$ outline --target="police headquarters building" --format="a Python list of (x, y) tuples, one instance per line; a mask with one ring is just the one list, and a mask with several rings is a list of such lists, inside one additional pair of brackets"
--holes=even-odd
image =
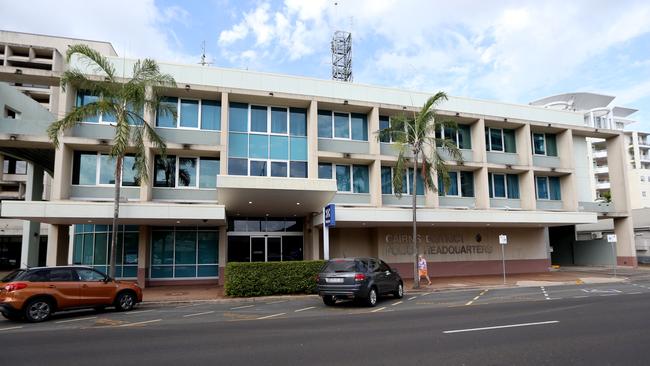
[[(400, 113), (417, 111), (431, 94), (405, 90), (284, 75), (160, 62), (161, 70), (174, 76), (179, 87), (165, 91), (165, 103), (177, 111), (177, 118), (145, 110), (145, 118), (168, 143), (168, 154), (164, 160), (152, 146), (147, 150), (151, 181), (138, 187), (132, 172), (133, 156), (126, 156), (121, 201), (117, 275), (151, 285), (179, 283), (221, 283), (227, 261), (282, 261), (320, 259), (327, 248), (331, 257), (376, 256), (399, 269), (406, 278), (412, 276), (411, 200), (414, 193), (417, 201), (418, 243), (434, 276), (496, 274), (501, 272), (500, 234), (507, 235), (506, 264), (507, 273), (547, 272), (555, 255), (570, 255), (575, 224), (594, 223), (603, 217), (614, 218), (618, 264), (636, 265), (627, 178), (625, 138), (621, 131), (591, 127), (581, 113), (451, 96), (439, 109), (441, 117), (457, 121), (459, 129), (439, 131), (440, 136), (451, 139), (463, 151), (463, 164), (450, 163), (451, 187), (439, 192), (425, 191), (419, 181), (412, 193), (409, 173), (405, 190), (399, 199), (391, 183), (398, 152), (390, 140), (378, 141), (376, 133)], [(31, 162), (29, 180), (38, 185), (38, 172), (44, 169), (53, 175), (50, 200), (2, 201), (2, 216), (49, 224), (47, 264), (86, 264), (106, 269), (112, 209), (114, 163), (107, 156), (113, 134), (110, 116), (97, 116), (66, 132), (55, 152), (44, 131), (55, 116), (44, 117), (21, 95), (5, 84), (0, 100), (23, 113), (20, 122), (3, 117), (0, 131), (1, 149)], [(595, 204), (590, 188), (587, 136), (606, 139), (610, 171), (612, 204)], [(58, 115), (96, 99), (83, 90), (58, 89)], [(329, 229), (329, 248), (323, 247), (323, 206), (335, 203), (336, 225)], [(61, 71), (35, 73), (31, 79), (56, 85)], [(134, 60), (109, 56), (117, 70), (131, 70)], [(96, 72), (75, 58), (66, 67), (77, 67), (91, 75)]]

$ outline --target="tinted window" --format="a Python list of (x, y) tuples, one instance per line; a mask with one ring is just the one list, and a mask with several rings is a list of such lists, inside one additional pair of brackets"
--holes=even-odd
[(11, 272), (3, 278), (0, 281), (1, 282), (10, 282), (18, 278), (24, 273), (25, 273), (25, 270), (20, 269), (12, 272)]
[(380, 261), (380, 264), (379, 271), (383, 272), (388, 271), (390, 271), (390, 267), (385, 263), (386, 262)]
[(48, 275), (47, 270), (34, 270), (36, 271), (26, 273), (25, 275), (21, 277), (22, 282), (23, 281), (36, 282), (47, 282), (48, 280)]
[(336, 260), (328, 262), (322, 272), (335, 272), (339, 273), (346, 272), (364, 272), (364, 267), (360, 261), (344, 260)]
[(373, 259), (369, 260), (370, 272), (381, 272), (381, 268), (380, 267), (379, 262)]
[(91, 282), (94, 281), (101, 281), (105, 279), (105, 275), (102, 274), (96, 271), (89, 269), (78, 269), (76, 270), (82, 282), (83, 281)]
[(49, 270), (49, 281), (54, 282), (67, 282), (74, 281), (77, 279), (70, 268), (54, 268)]

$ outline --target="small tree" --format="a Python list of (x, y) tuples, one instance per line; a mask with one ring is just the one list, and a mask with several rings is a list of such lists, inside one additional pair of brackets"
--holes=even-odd
[(71, 69), (64, 72), (61, 79), (61, 85), (64, 91), (69, 85), (99, 97), (97, 101), (74, 108), (61, 119), (52, 123), (48, 129), (48, 136), (58, 149), (61, 133), (83, 121), (101, 114), (114, 117), (115, 123), (111, 125), (116, 129), (109, 156), (115, 160), (115, 182), (114, 211), (112, 223), (112, 237), (110, 249), (109, 276), (115, 278), (117, 233), (123, 160), (128, 149), (135, 151), (135, 168), (140, 183), (148, 181), (148, 166), (146, 158), (147, 140), (165, 156), (166, 143), (143, 118), (142, 113), (146, 107), (151, 110), (161, 109), (165, 113), (176, 113), (160, 101), (162, 97), (158, 93), (163, 87), (176, 87), (175, 79), (169, 74), (161, 73), (157, 63), (150, 59), (139, 60), (134, 64), (131, 77), (127, 79), (117, 77), (115, 69), (110, 60), (86, 45), (74, 45), (69, 47), (66, 56), (67, 63), (76, 54), (92, 68), (99, 77), (89, 77), (77, 69)]
[(444, 92), (439, 92), (428, 99), (420, 110), (411, 114), (401, 114), (391, 119), (391, 125), (387, 128), (379, 131), (378, 139), (386, 141), (388, 138), (394, 142), (399, 152), (393, 177), (393, 184), (396, 196), (401, 197), (405, 183), (404, 178), (409, 165), (412, 165), (412, 245), (414, 256), (414, 288), (419, 288), (417, 230), (417, 184), (417, 176), (421, 178), (425, 189), (437, 191), (434, 175), (441, 177), (444, 185), (448, 186), (450, 182), (447, 163), (436, 148), (441, 148), (453, 161), (462, 162), (462, 156), (461, 152), (451, 139), (436, 138), (435, 132), (444, 128), (456, 130), (457, 126), (455, 122), (439, 120), (436, 116), (436, 107), (448, 98)]

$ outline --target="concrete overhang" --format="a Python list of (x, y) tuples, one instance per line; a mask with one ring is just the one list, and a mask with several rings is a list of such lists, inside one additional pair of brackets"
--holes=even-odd
[[(417, 209), (417, 216), (418, 226), (447, 226), (470, 227), (484, 226), (497, 227), (538, 227), (596, 223), (597, 219), (596, 213), (586, 212), (566, 212), (503, 210)], [(337, 206), (335, 213), (336, 227), (361, 227), (410, 226), (412, 222), (412, 209), (400, 208), (354, 208)], [(322, 214), (319, 214), (313, 221), (322, 225)]]
[(304, 216), (313, 212), (321, 212), (324, 206), (331, 201), (337, 190), (336, 181), (332, 179), (317, 179), (295, 178), (235, 176), (224, 176), (220, 175), (217, 179), (217, 195), (219, 203), (225, 206), (229, 214), (235, 214), (259, 216), (267, 215), (272, 216)]
[[(75, 224), (84, 223), (111, 224), (113, 216), (113, 202), (54, 201), (2, 201), (1, 206), (1, 217), (26, 220), (52, 224)], [(182, 225), (217, 226), (226, 224), (224, 205), (196, 204), (141, 202), (132, 203), (120, 203), (119, 221), (124, 224), (141, 225)]]

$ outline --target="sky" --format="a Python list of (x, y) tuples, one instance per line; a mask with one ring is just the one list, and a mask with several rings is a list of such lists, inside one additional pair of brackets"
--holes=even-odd
[(329, 79), (331, 74), (330, 39), (335, 30), (351, 31), (353, 41), (353, 82), (432, 92), (442, 90), (452, 95), (525, 104), (553, 94), (582, 91), (616, 96), (615, 104), (640, 110), (631, 117), (638, 121), (628, 129), (650, 131), (650, 1), (552, 0), (415, 1), (411, 0), (202, 0), (113, 0), (109, 2), (62, 0), (0, 0), (0, 29), (108, 41), (112, 43), (121, 57), (151, 57), (157, 60), (195, 64), (199, 62), (204, 41), (208, 60), (217, 66)]

